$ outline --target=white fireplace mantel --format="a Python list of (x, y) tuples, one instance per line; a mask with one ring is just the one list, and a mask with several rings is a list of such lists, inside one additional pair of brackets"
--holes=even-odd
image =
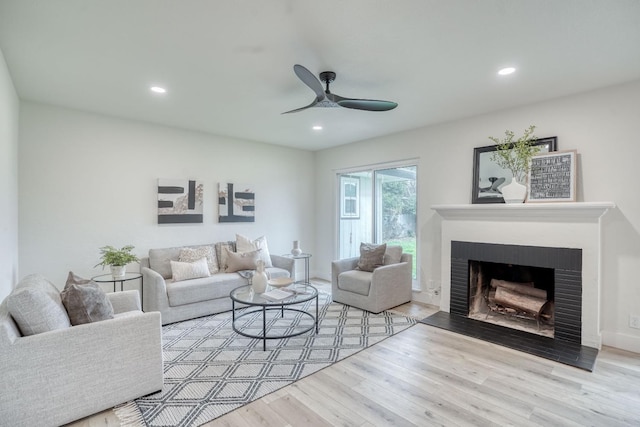
[(617, 206), (612, 202), (564, 202), (554, 203), (435, 205), (431, 207), (442, 217), (441, 230), (441, 290), (440, 309), (446, 312), (450, 312), (451, 284), (451, 241), (457, 241), (547, 247), (574, 248), (582, 250), (582, 345), (600, 348), (602, 340), (600, 328), (601, 260), (601, 217)]
[(511, 220), (544, 222), (548, 221), (559, 222), (569, 221), (582, 222), (589, 222), (597, 220), (603, 216), (608, 210), (616, 207), (615, 203), (611, 202), (563, 202), (557, 203), (485, 204), (461, 204), (435, 205), (430, 208), (434, 210), (443, 218), (450, 220), (485, 220), (498, 221)]

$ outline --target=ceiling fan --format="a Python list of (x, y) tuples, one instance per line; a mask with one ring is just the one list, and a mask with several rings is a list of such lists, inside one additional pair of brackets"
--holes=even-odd
[[(316, 99), (310, 105), (282, 113), (283, 114), (298, 112), (313, 107), (331, 108), (340, 107), (370, 111), (387, 111), (396, 108), (398, 104), (394, 102), (381, 100), (359, 99), (345, 98), (331, 93), (329, 87), (330, 83), (334, 81), (336, 77), (336, 73), (331, 71), (324, 71), (319, 74), (320, 80), (317, 79), (308, 69), (301, 65), (297, 64), (293, 67), (295, 73), (301, 81), (314, 91), (316, 95)], [(323, 89), (321, 81), (326, 84), (326, 89)]]

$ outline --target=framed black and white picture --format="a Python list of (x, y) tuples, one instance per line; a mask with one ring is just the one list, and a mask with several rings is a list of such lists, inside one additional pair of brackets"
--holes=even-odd
[(360, 216), (359, 208), (360, 200), (360, 181), (358, 177), (344, 176), (340, 176), (340, 189), (341, 193), (340, 197), (341, 209), (341, 219), (358, 219)]
[(158, 224), (199, 223), (203, 223), (203, 184), (197, 180), (179, 179), (158, 179)]
[[(472, 204), (504, 203), (501, 190), (503, 186), (510, 183), (512, 179), (512, 175), (510, 171), (502, 168), (492, 159), (492, 153), (497, 150), (497, 145), (489, 145), (491, 146), (477, 147), (474, 150), (473, 183), (472, 184)], [(557, 137), (544, 138), (538, 139), (533, 144), (541, 148), (539, 153), (545, 153), (557, 151)]]
[(529, 185), (527, 202), (576, 202), (576, 170), (577, 150), (568, 150), (551, 153), (540, 154), (533, 157), (531, 161), (531, 168), (529, 174)]
[(255, 193), (250, 186), (231, 183), (219, 183), (218, 198), (218, 217), (220, 223), (241, 222), (255, 222)]

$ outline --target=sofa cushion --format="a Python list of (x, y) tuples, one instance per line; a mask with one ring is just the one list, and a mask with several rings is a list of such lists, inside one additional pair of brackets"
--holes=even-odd
[(253, 241), (245, 236), (236, 233), (236, 252), (251, 252), (259, 249), (263, 250), (260, 253), (260, 259), (264, 261), (266, 267), (273, 267), (269, 252), (266, 237), (264, 236), (259, 237)]
[(171, 247), (173, 248), (149, 249), (149, 264), (150, 268), (160, 274), (164, 278), (169, 280), (172, 276), (172, 271), (170, 261), (179, 261), (180, 252), (184, 248), (178, 247)]
[(193, 247), (186, 247), (181, 249), (178, 261), (181, 262), (193, 262), (197, 261), (202, 258), (206, 258), (210, 275), (218, 272), (219, 268), (214, 246), (212, 245), (203, 245), (205, 246)]
[(384, 257), (386, 249), (386, 244), (377, 245), (369, 243), (361, 243), (360, 248), (360, 258), (357, 267), (359, 270), (371, 272), (376, 268), (383, 265)]
[(105, 320), (114, 318), (114, 312), (113, 307), (106, 294), (99, 285), (91, 280), (81, 278), (70, 271), (65, 286), (60, 295), (67, 312), (70, 321), (72, 325), (77, 325)]
[(194, 262), (188, 262), (170, 261), (172, 273), (172, 278), (175, 282), (199, 278), (208, 277), (210, 276), (207, 259), (203, 257)]
[(383, 264), (386, 265), (396, 264), (400, 262), (402, 256), (403, 250), (402, 246), (398, 246), (394, 245), (391, 246), (387, 245), (383, 260)]
[(71, 326), (67, 313), (62, 303), (58, 289), (41, 275), (34, 274), (26, 277), (19, 283), (11, 294), (6, 298), (7, 309), (18, 326), (22, 335), (27, 336), (58, 329), (63, 329)]
[(349, 270), (338, 275), (338, 288), (342, 290), (351, 292), (366, 296), (369, 295), (371, 284), (372, 273), (370, 272), (358, 270)]
[(215, 244), (215, 249), (218, 261), (219, 267), (220, 272), (226, 272), (227, 266), (227, 253), (225, 250), (225, 248), (232, 252), (236, 252), (236, 243), (233, 241), (228, 241), (224, 242), (219, 242)]
[(236, 273), (219, 273), (209, 277), (201, 278), (178, 282), (170, 281), (166, 283), (169, 302), (169, 306), (177, 306), (194, 303), (221, 298), (228, 298), (231, 290), (237, 287), (242, 286), (247, 284), (247, 280)]
[(261, 249), (248, 252), (230, 252), (227, 247), (225, 250), (227, 253), (227, 265), (226, 272), (229, 273), (235, 272), (243, 270), (255, 270), (257, 260), (260, 259)]

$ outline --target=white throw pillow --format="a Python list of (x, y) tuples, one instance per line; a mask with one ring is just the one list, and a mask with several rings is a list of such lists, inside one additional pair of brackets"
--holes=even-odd
[(263, 260), (265, 264), (265, 267), (273, 267), (271, 260), (267, 242), (266, 237), (264, 236), (259, 237), (253, 241), (245, 236), (236, 233), (236, 251), (239, 253), (250, 252), (258, 250), (262, 250), (260, 252), (259, 259)]
[(189, 263), (189, 262), (170, 261), (173, 278), (174, 282), (211, 276), (210, 275), (206, 257), (204, 257), (197, 261)]
[(178, 262), (193, 262), (197, 261), (203, 257), (207, 259), (208, 266), (210, 274), (216, 274), (219, 270), (217, 257), (213, 246), (206, 245), (208, 246), (202, 246), (191, 248), (183, 248), (180, 252)]

